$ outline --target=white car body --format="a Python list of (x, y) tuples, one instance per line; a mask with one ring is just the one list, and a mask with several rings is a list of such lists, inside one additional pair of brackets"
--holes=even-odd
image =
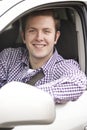
[[(87, 128), (87, 100), (86, 102), (87, 96), (87, 92), (85, 92), (77, 101), (73, 102), (69, 102), (65, 104), (55, 105), (55, 108), (51, 98), (48, 96), (49, 99), (48, 102), (52, 101), (51, 102), (51, 106), (48, 107), (52, 107), (51, 111), (49, 112), (53, 115), (50, 118), (48, 117), (49, 120), (51, 119), (54, 121), (48, 121), (47, 120), (48, 124), (46, 122), (46, 120), (42, 125), (39, 121), (37, 125), (34, 124), (34, 120), (33, 119), (31, 123), (31, 120), (28, 116), (29, 121), (30, 119), (30, 123), (29, 125), (25, 123), (25, 125), (24, 126), (23, 120), (23, 116), (21, 116), (22, 120), (21, 118), (22, 123), (20, 123), (16, 124), (19, 126), (13, 125), (16, 126), (13, 130), (53, 130), (86, 130)], [(41, 0), (42, 1), (36, 0), (3, 0), (1, 1), (0, 2), (0, 32), (2, 32), (7, 29), (8, 25), (9, 25), (15, 21), (23, 15), (26, 14), (27, 11), (31, 11), (35, 9), (40, 9), (38, 8), (42, 7), (46, 8), (49, 7), (49, 4), (55, 6), (56, 4), (60, 5), (60, 8), (65, 7), (69, 7), (69, 3), (70, 4), (72, 5), (74, 2), (78, 2), (76, 3), (76, 7), (79, 3), (79, 6), (81, 6), (80, 2), (81, 2), (85, 9), (85, 12), (87, 16), (87, 4), (86, 6), (87, 1), (77, 0), (79, 1), (57, 0), (45, 0), (47, 1)], [(84, 33), (85, 33), (87, 34), (86, 31), (83, 33), (83, 30), (81, 20), (76, 10), (74, 10), (76, 23), (76, 27), (78, 34), (78, 47), (79, 63), (83, 71), (86, 72), (86, 52), (87, 54), (85, 47), (86, 47), (85, 44), (83, 46), (84, 41)], [(2, 100), (1, 96), (4, 93), (1, 91), (6, 89), (1, 89), (0, 92), (1, 93), (0, 98), (0, 104), (5, 101), (5, 100), (4, 96)], [(3, 110), (3, 107), (5, 107), (3, 104), (0, 110), (0, 115)], [(4, 125), (1, 124), (2, 118), (3, 118), (4, 121), (3, 115), (3, 113), (1, 118), (0, 119), (0, 123), (4, 128)], [(12, 114), (11, 119), (13, 118), (15, 113)], [(10, 109), (11, 105), (12, 104), (8, 104)], [(33, 100), (32, 98), (30, 105), (31, 105)], [(31, 111), (31, 118), (32, 118), (32, 109)], [(56, 117), (53, 116), (55, 116), (55, 110), (56, 112)], [(86, 29), (84, 29), (87, 30), (87, 26), (86, 24)], [(6, 94), (9, 95), (9, 92)], [(49, 124), (50, 123), (52, 122), (54, 123), (50, 124)], [(10, 99), (8, 99), (9, 101), (10, 103)], [(47, 112), (49, 111), (45, 111), (43, 112)], [(36, 117), (39, 118), (38, 115)], [(74, 9), (73, 5), (72, 8)], [(10, 111), (9, 110), (9, 115), (10, 113)], [(85, 18), (87, 20), (86, 16)], [(23, 105), (23, 103), (20, 104)], [(26, 109), (24, 108), (23, 108), (24, 110)], [(17, 118), (18, 114), (16, 117)], [(6, 123), (5, 125), (6, 128)], [(13, 112), (12, 110), (11, 112)], [(55, 118), (55, 120), (53, 119)], [(21, 126), (19, 125), (21, 124)], [(33, 118), (34, 119), (35, 117)], [(15, 122), (14, 123), (15, 125)]]

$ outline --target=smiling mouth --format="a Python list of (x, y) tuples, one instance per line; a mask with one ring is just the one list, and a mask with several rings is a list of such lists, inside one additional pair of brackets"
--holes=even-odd
[(41, 44), (32, 44), (37, 48), (42, 48), (46, 46), (47, 45)]

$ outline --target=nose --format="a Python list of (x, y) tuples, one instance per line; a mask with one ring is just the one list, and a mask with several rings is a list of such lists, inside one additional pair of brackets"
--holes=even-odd
[(42, 41), (43, 39), (43, 35), (42, 31), (38, 31), (37, 34), (36, 38), (38, 42), (39, 41)]

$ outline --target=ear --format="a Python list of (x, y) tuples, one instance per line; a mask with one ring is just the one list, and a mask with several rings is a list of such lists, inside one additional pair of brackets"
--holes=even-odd
[(60, 31), (57, 31), (55, 35), (55, 44), (56, 44), (60, 36)]
[(25, 44), (25, 35), (23, 31), (22, 30), (21, 35), (22, 39), (24, 44)]

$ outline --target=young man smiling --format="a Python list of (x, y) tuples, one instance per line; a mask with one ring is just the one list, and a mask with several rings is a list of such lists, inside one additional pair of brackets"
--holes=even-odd
[[(56, 43), (60, 35), (60, 32), (55, 30), (57, 29), (56, 28), (57, 20), (54, 20), (52, 16), (53, 15), (51, 11), (43, 11), (45, 12), (41, 11), (39, 12), (34, 12), (34, 13), (29, 15), (28, 17), (27, 15), (28, 19), (26, 19), (26, 25), (22, 25), (24, 26), (23, 31), (23, 40), (27, 47), (29, 51), (29, 60), (33, 69), (36, 69), (40, 67), (47, 62), (47, 61), (53, 54), (54, 46)], [(24, 20), (23, 23), (25, 23)], [(42, 12), (42, 16), (41, 13), (41, 12)]]
[(12, 48), (6, 49), (0, 53), (0, 86), (2, 86), (7, 83), (13, 81), (17, 81), (31, 84), (32, 85), (30, 82), (34, 76), (41, 72), (43, 73), (43, 76), (38, 79), (33, 85), (38, 88), (49, 93), (54, 99), (55, 103), (64, 103), (68, 101), (73, 101), (79, 98), (85, 90), (86, 88), (86, 78), (85, 74), (81, 71), (79, 66), (77, 62), (73, 60), (67, 60), (60, 56), (57, 51), (55, 47), (55, 45), (57, 42), (60, 35), (59, 26), (59, 21), (55, 18), (55, 14), (53, 10), (44, 10), (40, 11), (33, 12), (22, 18), (22, 36), (24, 44), (26, 44), (26, 48), (21, 48), (14, 49)]

